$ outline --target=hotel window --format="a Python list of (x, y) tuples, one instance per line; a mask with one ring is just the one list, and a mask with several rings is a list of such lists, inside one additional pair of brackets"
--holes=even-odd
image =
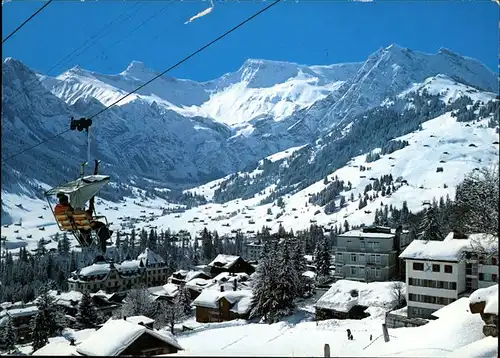
[(433, 264), (432, 267), (432, 271), (435, 272), (440, 272), (440, 265), (438, 264)]
[(418, 271), (423, 271), (424, 267), (423, 263), (418, 262), (414, 262), (413, 265), (413, 270)]
[(493, 282), (497, 282), (498, 280), (497, 274), (492, 274), (492, 280)]
[(375, 273), (375, 275), (378, 279), (381, 275), (381, 273), (379, 268), (376, 268)]
[(375, 258), (375, 262), (377, 263), (381, 263), (381, 256), (380, 255), (376, 255)]
[(497, 265), (497, 258), (496, 257), (492, 257), (491, 259), (492, 265)]
[(357, 272), (356, 267), (351, 267), (351, 275), (356, 275)]
[(453, 267), (450, 265), (444, 265), (444, 272), (447, 273), (453, 273)]
[(478, 279), (482, 281), (484, 280), (484, 273), (479, 273), (479, 275)]
[(352, 262), (356, 262), (356, 254), (351, 254), (351, 260)]

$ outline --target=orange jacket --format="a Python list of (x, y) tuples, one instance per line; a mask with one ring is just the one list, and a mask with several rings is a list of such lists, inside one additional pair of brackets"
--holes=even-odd
[(69, 211), (73, 211), (73, 209), (71, 205), (69, 204), (61, 204), (59, 203), (55, 206), (54, 210), (54, 214), (57, 215), (66, 214), (68, 210)]

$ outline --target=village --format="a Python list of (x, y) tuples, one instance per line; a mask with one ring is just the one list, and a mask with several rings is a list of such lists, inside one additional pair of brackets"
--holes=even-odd
[[(178, 339), (183, 333), (200, 330), (207, 324), (237, 320), (250, 321), (255, 289), (256, 272), (265, 244), (261, 242), (247, 242), (243, 255), (218, 254), (209, 264), (198, 265), (192, 269), (179, 269), (168, 277), (166, 260), (148, 247), (135, 258), (116, 262), (97, 255), (92, 264), (73, 272), (67, 280), (68, 291), (50, 290), (46, 293), (57, 308), (64, 313), (66, 326), (59, 329), (57, 334), (36, 350), (30, 351), (35, 332), (30, 323), (39, 311), (41, 296), (29, 303), (15, 302), (3, 302), (0, 306), (0, 325), (13, 327), (17, 349), (32, 355), (83, 355), (89, 356), (112, 355), (155, 355), (172, 354), (192, 348), (180, 345)], [(330, 262), (328, 275), (318, 275), (315, 255), (303, 255), (304, 269), (300, 274), (306, 288), (300, 300), (313, 309), (312, 319), (317, 322), (325, 320), (360, 320), (370, 316), (370, 308), (377, 307), (385, 312), (385, 328), (390, 329), (422, 326), (439, 318), (439, 311), (458, 301), (468, 301), (472, 297), (482, 297), (484, 301), (470, 303), (471, 312), (480, 314), (485, 322), (484, 335), (498, 337), (498, 313), (485, 312), (485, 291), (498, 290), (498, 240), (490, 235), (476, 234), (458, 238), (453, 231), (442, 241), (411, 240), (408, 230), (377, 226), (372, 226), (348, 231), (337, 236), (336, 245), (328, 250)], [(140, 299), (166, 309), (169, 313), (166, 318), (124, 314), (124, 306), (142, 303)], [(88, 296), (100, 320), (82, 328), (82, 303)], [(277, 245), (285, 245), (294, 238), (274, 236)], [(146, 298), (138, 298), (129, 292), (141, 292)]]

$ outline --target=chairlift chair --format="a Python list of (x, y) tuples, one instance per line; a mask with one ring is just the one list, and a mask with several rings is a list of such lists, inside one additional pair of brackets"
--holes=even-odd
[[(92, 228), (91, 223), (84, 212), (86, 203), (99, 192), (101, 188), (109, 182), (110, 178), (109, 176), (97, 174), (99, 161), (95, 160), (94, 174), (85, 176), (84, 170), (90, 161), (90, 139), (89, 130), (92, 123), (91, 119), (82, 118), (78, 120), (71, 118), (70, 127), (71, 130), (86, 131), (87, 144), (87, 155), (86, 162), (81, 164), (80, 178), (55, 187), (45, 192), (45, 196), (48, 203), (49, 207), (53, 214), (60, 231), (65, 232), (70, 232), (75, 238), (82, 248), (87, 248), (99, 242), (97, 234)], [(57, 195), (59, 193), (63, 193), (69, 196), (69, 201), (74, 210), (71, 216), (64, 214), (55, 214), (50, 198)], [(100, 215), (100, 216), (93, 214), (93, 220), (99, 220), (104, 221), (106, 228), (110, 229), (107, 217)], [(86, 242), (81, 230), (89, 232), (91, 239), (90, 243)]]

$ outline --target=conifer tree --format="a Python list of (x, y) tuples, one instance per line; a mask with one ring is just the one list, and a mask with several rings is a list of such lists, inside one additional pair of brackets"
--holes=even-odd
[(300, 240), (296, 239), (292, 241), (293, 245), (293, 249), (291, 254), (291, 258), (292, 264), (297, 275), (298, 282), (297, 283), (297, 295), (300, 296), (304, 294), (306, 289), (306, 279), (302, 274), (307, 270), (304, 248), (304, 243)]
[(78, 306), (78, 310), (75, 318), (78, 324), (82, 329), (95, 327), (99, 322), (99, 316), (96, 308), (88, 291), (84, 291), (80, 302)]
[(6, 322), (2, 325), (0, 333), (0, 337), (2, 340), (2, 348), (10, 352), (11, 351), (16, 349), (16, 348), (15, 344), (17, 340), (17, 336), (13, 325), (12, 318), (9, 316), (7, 316)]
[(252, 307), (250, 315), (252, 317), (263, 317), (264, 321), (273, 323), (275, 314), (274, 313), (275, 302), (273, 292), (275, 290), (276, 280), (276, 267), (274, 263), (275, 253), (276, 253), (270, 240), (265, 240), (262, 253), (255, 274), (253, 289)]
[(274, 322), (285, 316), (287, 316), (293, 313), (295, 307), (294, 300), (298, 292), (298, 275), (292, 262), (288, 240), (285, 240), (281, 246), (278, 255), (276, 283), (272, 293), (275, 302), (274, 307)]
[(38, 311), (33, 317), (31, 321), (32, 343), (32, 348), (35, 352), (50, 342), (48, 341), (49, 335), (48, 331), (46, 328), (46, 324), (44, 321), (45, 319), (43, 311)]
[(444, 237), (440, 230), (439, 222), (437, 217), (437, 213), (434, 207), (430, 207), (425, 211), (423, 219), (421, 223), (419, 232), (418, 237), (419, 240), (427, 240), (440, 241), (444, 240)]
[(40, 314), (41, 318), (39, 322), (34, 321), (37, 325), (37, 328), (40, 328), (47, 332), (48, 336), (49, 337), (54, 335), (64, 326), (65, 322), (64, 315), (60, 309), (55, 305), (55, 299), (49, 292), (49, 285), (45, 284), (41, 289), (41, 293), (37, 300), (38, 314)]
[(214, 259), (214, 248), (211, 233), (207, 230), (206, 226), (202, 232), (201, 238), (202, 242), (202, 248), (203, 256), (205, 260), (210, 260)]
[(184, 286), (186, 285), (181, 285), (179, 288), (179, 292), (177, 298), (178, 303), (179, 301), (180, 308), (183, 312), (185, 315), (189, 315), (191, 312), (191, 303), (190, 294), (189, 290)]
[(330, 253), (328, 240), (325, 236), (318, 244), (315, 253), (315, 260), (317, 276), (319, 281), (323, 280), (329, 277), (330, 273)]

